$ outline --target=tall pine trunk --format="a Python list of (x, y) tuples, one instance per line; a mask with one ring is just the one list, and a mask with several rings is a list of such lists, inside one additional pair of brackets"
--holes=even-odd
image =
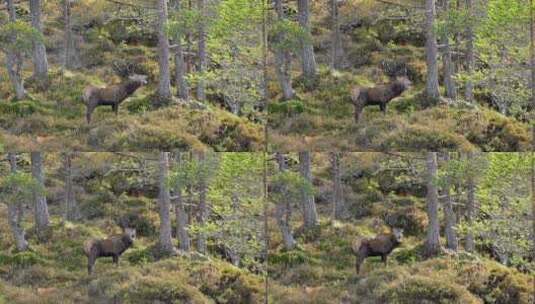
[[(467, 38), (466, 59), (466, 70), (470, 77), (473, 75), (475, 62), (474, 43), (474, 36), (473, 21), (474, 15), (473, 0), (466, 0), (466, 7), (469, 20), (466, 33)], [(471, 80), (466, 81), (465, 95), (466, 101), (472, 102), (474, 97), (473, 94), (473, 84)]]
[[(285, 202), (277, 202), (276, 214), (277, 223), (281, 232), (285, 249), (290, 250), (294, 249), (297, 244), (293, 235), (292, 230), (290, 225), (291, 213), (291, 207), (288, 200)], [(283, 172), (287, 170), (287, 166), (284, 157), (283, 153), (276, 153), (276, 157), (280, 172)]]
[(159, 240), (159, 250), (162, 255), (168, 255), (173, 253), (174, 249), (172, 243), (171, 223), (170, 216), (170, 198), (169, 189), (167, 185), (167, 182), (169, 166), (168, 152), (160, 152), (159, 157), (159, 195), (158, 199), (160, 223)]
[(198, 36), (198, 56), (199, 60), (198, 65), (198, 72), (201, 76), (197, 84), (197, 98), (199, 101), (203, 101), (206, 99), (204, 75), (202, 75), (206, 72), (207, 64), (206, 41), (207, 32), (206, 34), (205, 15), (205, 0), (198, 0), (198, 10), (202, 20), (199, 21)]
[(71, 221), (75, 221), (80, 219), (80, 212), (78, 204), (75, 195), (73, 180), (73, 173), (72, 162), (73, 154), (70, 152), (65, 152), (63, 161), (65, 184), (65, 212), (64, 216), (66, 220)]
[[(283, 48), (276, 46), (275, 49), (275, 53), (276, 69), (277, 75), (282, 91), (283, 96), (282, 99), (285, 100), (289, 100), (293, 99), (295, 93), (292, 87), (291, 78), (291, 55), (289, 51)], [(278, 21), (284, 21), (286, 18), (283, 6), (282, 0), (273, 0)], [(280, 32), (276, 35), (275, 39), (279, 41), (283, 40), (285, 33)]]
[(342, 68), (342, 64), (344, 55), (342, 44), (342, 41), (340, 27), (338, 5), (338, 0), (330, 0), (331, 24), (331, 29), (332, 35), (330, 57), (331, 55), (331, 60), (330, 64), (332, 69), (338, 69)]
[[(475, 213), (475, 194), (476, 188), (474, 178), (471, 173), (467, 173), (469, 174), (467, 184), (467, 199), (466, 214), (466, 218), (467, 224), (469, 229), (473, 229), (473, 220)], [(467, 233), (465, 240), (465, 250), (472, 253), (475, 249), (475, 244), (473, 232), (470, 230)], [(472, 153), (468, 153), (468, 162), (473, 161), (474, 157)]]
[(172, 95), (170, 88), (169, 50), (169, 43), (166, 31), (167, 21), (168, 15), (167, 4), (167, 0), (158, 0), (158, 20), (157, 24), (158, 42), (158, 52), (159, 74), (158, 92), (159, 98), (159, 103), (164, 103), (170, 99)]
[(302, 70), (303, 76), (307, 84), (312, 84), (316, 76), (316, 62), (312, 43), (311, 38), (310, 9), (310, 4), (309, 0), (298, 0), (298, 15), (299, 23), (301, 27), (306, 34), (308, 39), (302, 39), (302, 48), (301, 52)]
[[(187, 252), (191, 250), (191, 242), (187, 228), (189, 221), (188, 214), (186, 211), (182, 194), (183, 187), (181, 186), (177, 191), (174, 205), (175, 209), (176, 225), (176, 235), (178, 240), (179, 246), (178, 245), (179, 250)], [(181, 169), (181, 161), (182, 161), (180, 152), (176, 152), (179, 154), (176, 157), (177, 167)]]
[[(46, 88), (48, 80), (48, 63), (47, 59), (46, 50), (44, 43), (40, 41), (33, 41), (33, 58), (34, 70), (33, 75), (34, 77), (42, 88)], [(30, 0), (30, 4), (31, 20), (33, 28), (42, 34), (43, 32), (41, 16), (41, 0)]]
[[(447, 244), (447, 248), (457, 251), (458, 247), (458, 243), (457, 234), (455, 228), (457, 222), (456, 215), (453, 209), (453, 206), (451, 194), (451, 185), (452, 183), (450, 175), (446, 177), (446, 182), (444, 186), (444, 192), (445, 196), (444, 201), (445, 225), (445, 232)], [(445, 152), (444, 158), (447, 166), (450, 160), (449, 152)]]
[(427, 213), (429, 220), (427, 231), (427, 236), (425, 244), (425, 252), (427, 256), (432, 256), (437, 255), (440, 251), (440, 243), (439, 234), (440, 228), (438, 216), (438, 195), (437, 188), (435, 184), (437, 177), (437, 159), (436, 152), (427, 152), (426, 166), (427, 166), (426, 186), (427, 192), (426, 196), (427, 208)]
[[(455, 82), (453, 78), (453, 74), (455, 73), (454, 64), (452, 60), (452, 56), (449, 35), (451, 34), (446, 30), (442, 38), (442, 42), (444, 46), (443, 58), (444, 72), (444, 84), (446, 88), (446, 95), (448, 98), (455, 99), (457, 98), (457, 91)], [(446, 15), (450, 15), (450, 4), (449, 0), (444, 0), (444, 8)]]
[[(202, 173), (198, 184), (199, 190), (199, 202), (197, 216), (197, 222), (200, 227), (204, 228), (206, 221), (208, 217), (208, 209), (206, 200), (207, 188), (207, 181), (205, 176)], [(197, 234), (197, 251), (205, 255), (207, 250), (206, 243), (206, 234), (202, 231)], [(200, 152), (198, 156), (201, 166), (204, 166), (205, 158), (204, 152)]]
[[(188, 85), (185, 78), (186, 72), (186, 65), (184, 60), (183, 47), (182, 43), (183, 43), (182, 35), (179, 34), (176, 38), (174, 51), (175, 71), (174, 69), (175, 79), (175, 85), (177, 89), (177, 93), (176, 96), (182, 99), (187, 100), (189, 99), (189, 90)], [(172, 3), (172, 7), (177, 13), (182, 9), (180, 0), (174, 0)]]
[[(23, 215), (23, 211), (22, 202), (7, 202), (8, 208), (8, 221), (15, 240), (17, 251), (24, 251), (28, 250), (28, 243), (25, 237), (25, 231), (22, 225)], [(17, 173), (17, 158), (15, 153), (8, 153), (8, 160), (10, 164), (11, 174)]]
[(435, 4), (435, 0), (426, 0), (426, 5), (425, 7), (426, 11), (425, 15), (426, 15), (425, 29), (426, 33), (426, 61), (427, 67), (426, 90), (427, 97), (435, 99), (440, 96), (439, 90), (438, 73), (438, 65), (437, 58), (438, 50), (436, 38), (434, 30), (435, 18), (436, 13)]
[[(15, 96), (16, 100), (20, 100), (25, 98), (26, 92), (24, 86), (24, 81), (22, 75), (22, 67), (23, 63), (22, 54), (21, 54), (15, 50), (11, 49), (6, 52), (6, 65), (9, 77), (12, 83), (13, 87), (15, 91)], [(16, 14), (16, 10), (14, 5), (13, 0), (6, 0), (6, 3), (10, 22), (16, 22), (17, 17)], [(16, 39), (15, 37), (11, 37), (12, 40)]]
[[(44, 193), (35, 193), (34, 194), (34, 212), (36, 232), (38, 239), (42, 242), (46, 241), (48, 237), (49, 232), (49, 215), (47, 202), (46, 197)], [(31, 169), (33, 178), (44, 188), (44, 177), (43, 154), (40, 152), (31, 152)]]
[[(313, 194), (303, 190), (303, 194), (302, 198), (304, 225), (305, 230), (315, 229), (318, 224), (318, 218), (314, 196)], [(299, 152), (299, 158), (301, 173), (302, 177), (306, 180), (312, 185), (311, 160), (311, 154), (308, 150), (303, 152)]]
[(340, 152), (331, 152), (330, 158), (332, 170), (333, 178), (333, 219), (341, 219), (345, 217), (346, 210), (344, 201), (343, 196), (341, 176), (342, 175), (340, 166), (341, 154)]

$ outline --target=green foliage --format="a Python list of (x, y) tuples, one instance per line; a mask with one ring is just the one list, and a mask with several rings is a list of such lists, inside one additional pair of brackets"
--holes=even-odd
[(0, 192), (0, 199), (9, 204), (16, 204), (24, 202), (27, 202), (32, 199), (35, 193), (44, 193), (44, 188), (38, 181), (33, 178), (31, 174), (22, 172), (16, 172), (8, 175), (0, 179), (0, 189), (3, 189)]
[(299, 100), (288, 100), (290, 101), (278, 102), (272, 102), (268, 104), (268, 113), (271, 114), (284, 114), (290, 117), (304, 112), (306, 108), (303, 102)]
[(5, 115), (11, 115), (22, 118), (23, 117), (29, 116), (34, 113), (39, 111), (40, 109), (39, 105), (32, 101), (20, 101), (16, 102), (4, 102), (0, 103), (0, 114)]
[(296, 250), (285, 251), (278, 253), (274, 253), (269, 255), (268, 259), (270, 265), (277, 265), (281, 264), (287, 267), (293, 267), (301, 264), (310, 263), (312, 260), (308, 254), (304, 251), (299, 249), (294, 249)]
[[(126, 253), (125, 257), (128, 261), (130, 263), (134, 265), (144, 265), (154, 261), (154, 257), (150, 248), (143, 248), (141, 249), (133, 249)], [(137, 230), (136, 228), (136, 232), (137, 234)]]
[(25, 54), (29, 54), (32, 49), (33, 41), (43, 41), (43, 38), (40, 32), (35, 29), (29, 24), (20, 20), (16, 20), (18, 21), (8, 23), (0, 27), (0, 49), (6, 52), (11, 51), (16, 52), (20, 52)]
[(44, 265), (47, 263), (45, 259), (37, 253), (32, 251), (25, 251), (23, 252), (19, 252), (12, 255), (6, 255), (0, 254), (0, 265), (7, 265), (16, 268), (25, 268), (29, 267), (33, 265)]
[(309, 42), (311, 38), (309, 34), (297, 23), (293, 21), (285, 19), (286, 20), (278, 20), (273, 23), (271, 29), (270, 36), (275, 37), (270, 45), (272, 48), (290, 52), (294, 52), (296, 48), (301, 48), (304, 43)]

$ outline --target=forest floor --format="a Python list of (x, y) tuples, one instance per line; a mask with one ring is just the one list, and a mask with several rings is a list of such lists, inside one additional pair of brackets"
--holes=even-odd
[[(433, 105), (427, 104), (428, 100), (422, 96), (423, 84), (416, 82), (414, 86), (402, 95), (389, 103), (385, 116), (377, 106), (366, 107), (361, 121), (355, 123), (353, 119), (354, 108), (350, 98), (350, 88), (356, 85), (371, 86), (388, 81), (385, 72), (378, 68), (383, 60), (393, 56), (397, 52), (406, 52), (414, 47), (397, 47), (391, 51), (383, 51), (373, 55), (374, 61), (367, 65), (357, 69), (342, 71), (331, 71), (325, 66), (321, 67), (317, 85), (310, 91), (305, 91), (301, 85), (296, 85), (297, 99), (289, 101), (273, 101), (269, 106), (269, 143), (272, 150), (283, 151), (295, 151), (305, 149), (316, 151), (326, 151), (334, 149), (349, 151), (412, 151), (433, 150), (468, 151), (472, 150), (491, 151), (528, 151), (532, 141), (528, 123), (500, 114), (496, 110), (480, 104), (475, 105), (460, 101), (449, 104), (441, 103)], [(419, 61), (414, 56), (411, 60)], [(297, 78), (299, 71), (294, 71)]]
[(471, 254), (461, 250), (455, 254), (446, 252), (436, 258), (426, 259), (422, 256), (422, 239), (414, 236), (406, 237), (401, 245), (389, 257), (387, 267), (382, 263), (379, 256), (366, 259), (358, 275), (355, 270), (355, 257), (351, 250), (351, 243), (357, 237), (371, 236), (376, 231), (374, 221), (370, 217), (363, 220), (355, 221), (332, 222), (327, 219), (321, 219), (320, 236), (315, 240), (298, 237), (299, 248), (291, 251), (284, 251), (277, 248), (281, 240), (273, 239), (269, 260), (270, 298), (275, 303), (360, 303), (368, 304), (383, 303), (519, 303), (529, 304), (534, 302), (533, 290), (535, 282), (533, 276), (502, 265), (486, 257)]
[[(64, 222), (58, 217), (53, 216), (52, 221), (53, 236), (47, 244), (37, 244), (31, 227), (27, 227), (31, 250), (23, 253), (12, 253), (12, 244), (8, 233), (1, 233), (0, 238), (0, 304), (15, 303), (19, 304), (48, 303), (111, 303), (117, 300), (128, 303), (152, 303), (157, 300), (163, 303), (205, 303), (259, 303), (263, 301), (264, 294), (263, 289), (264, 277), (236, 267), (217, 257), (191, 254), (155, 260), (151, 254), (154, 243), (152, 238), (142, 236), (137, 238), (133, 247), (127, 250), (121, 257), (119, 267), (113, 266), (111, 258), (98, 258), (93, 275), (87, 275), (87, 259), (83, 252), (83, 242), (88, 239), (106, 236), (119, 231), (110, 218), (102, 218), (80, 222)], [(9, 231), (6, 206), (0, 206), (0, 231)]]
[[(424, 96), (426, 76), (425, 41), (420, 28), (412, 28), (410, 23), (392, 21), (388, 19), (389, 14), (404, 14), (393, 7), (373, 1), (348, 1), (340, 13), (343, 51), (339, 69), (330, 69), (332, 36), (329, 11), (324, 4), (314, 3), (315, 14), (311, 15), (312, 31), (312, 40), (318, 65), (317, 79), (306, 86), (301, 75), (299, 54), (295, 53), (291, 73), (296, 97), (289, 101), (282, 101), (275, 71), (271, 71), (273, 99), (268, 107), (269, 144), (273, 151), (295, 151), (307, 149), (314, 151), (344, 150), (349, 151), (405, 151), (438, 150), (463, 151), (475, 150), (488, 151), (528, 151), (532, 141), (529, 122), (535, 120), (531, 114), (502, 115), (492, 103), (484, 87), (475, 86), (475, 103), (465, 102), (462, 82), (458, 84), (459, 90), (457, 100), (444, 99), (432, 100)], [(410, 89), (388, 104), (386, 115), (381, 112), (378, 106), (365, 107), (362, 118), (357, 124), (353, 118), (354, 109), (350, 95), (351, 88), (355, 86), (370, 87), (389, 82), (396, 76), (407, 76), (412, 82)], [(445, 87), (440, 87), (441, 95), (445, 95)], [(443, 74), (442, 64), (439, 69), (440, 78)]]

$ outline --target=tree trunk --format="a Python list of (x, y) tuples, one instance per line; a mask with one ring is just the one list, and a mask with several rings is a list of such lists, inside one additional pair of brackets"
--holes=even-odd
[(158, 52), (159, 74), (159, 78), (158, 91), (159, 99), (158, 103), (164, 103), (171, 98), (170, 81), (169, 56), (169, 43), (166, 31), (167, 21), (168, 15), (167, 4), (167, 0), (158, 0), (158, 20), (157, 24), (158, 28), (157, 30), (158, 34)]
[[(174, 53), (175, 68), (174, 72), (175, 76), (175, 85), (177, 89), (177, 93), (176, 96), (182, 99), (187, 100), (189, 99), (189, 89), (185, 78), (186, 72), (186, 67), (184, 59), (182, 40), (182, 36), (178, 35), (173, 43), (175, 44)], [(181, 0), (172, 0), (171, 4), (174, 11), (179, 13), (182, 8), (181, 5)]]
[[(469, 229), (473, 228), (473, 219), (475, 211), (475, 184), (474, 179), (471, 173), (469, 173), (467, 184), (467, 197), (466, 216), (467, 224)], [(470, 230), (467, 233), (465, 240), (465, 250), (472, 253), (475, 249), (475, 244), (473, 232)], [(473, 161), (473, 154), (468, 152), (468, 162)]]
[[(17, 250), (19, 252), (28, 250), (28, 243), (25, 237), (25, 233), (24, 229), (21, 224), (23, 217), (23, 211), (22, 202), (8, 202), (8, 221), (14, 237)], [(8, 153), (8, 158), (10, 165), (12, 175), (17, 172), (17, 162), (15, 153)]]
[[(44, 193), (34, 193), (34, 210), (36, 233), (38, 237), (41, 242), (47, 241), (49, 232), (49, 215), (46, 197)], [(35, 180), (44, 188), (44, 175), (43, 156), (41, 152), (31, 152), (31, 165), (32, 175)]]
[(198, 56), (199, 60), (198, 67), (198, 73), (200, 74), (200, 78), (197, 85), (197, 98), (199, 101), (203, 101), (206, 99), (205, 88), (204, 74), (206, 71), (207, 63), (206, 42), (206, 38), (205, 19), (205, 0), (198, 0), (198, 10), (201, 17), (199, 24), (198, 35), (199, 35), (198, 46)]
[(333, 178), (333, 219), (341, 219), (345, 217), (346, 210), (344, 201), (343, 196), (341, 177), (341, 170), (340, 166), (341, 152), (331, 152), (330, 159), (332, 168)]
[(331, 50), (331, 69), (338, 69), (342, 68), (342, 64), (344, 55), (342, 44), (341, 34), (339, 21), (338, 0), (330, 0), (331, 22), (332, 30), (331, 28), (332, 33)]
[(159, 250), (162, 255), (168, 255), (173, 253), (174, 249), (172, 243), (170, 212), (170, 196), (167, 184), (168, 172), (169, 165), (168, 152), (160, 152), (159, 157), (159, 195), (158, 199), (160, 220), (159, 243)]
[[(42, 88), (46, 88), (48, 80), (48, 63), (47, 59), (46, 50), (44, 43), (40, 41), (33, 41), (33, 51), (34, 77)], [(41, 17), (41, 0), (30, 0), (30, 6), (32, 25), (39, 33), (43, 33)]]
[[(446, 88), (446, 95), (448, 98), (455, 99), (457, 98), (457, 91), (455, 82), (453, 78), (454, 70), (454, 66), (452, 61), (452, 57), (450, 43), (449, 35), (450, 33), (446, 31), (443, 36), (442, 42), (444, 46), (443, 60), (444, 70), (444, 84)], [(447, 15), (450, 13), (450, 4), (449, 0), (444, 0), (444, 9)]]
[(440, 96), (439, 90), (438, 75), (438, 69), (437, 56), (438, 50), (437, 43), (434, 31), (435, 17), (436, 10), (435, 9), (435, 0), (426, 0), (426, 21), (425, 25), (426, 31), (426, 56), (427, 70), (426, 91), (427, 97), (435, 99)]
[[(275, 53), (276, 68), (277, 74), (282, 91), (283, 95), (283, 100), (290, 100), (294, 98), (294, 91), (292, 87), (291, 78), (291, 56), (290, 52), (286, 50), (276, 46)], [(278, 20), (282, 21), (286, 19), (282, 2), (282, 0), (274, 0), (274, 4), (277, 15)], [(278, 33), (275, 39), (281, 41), (284, 37), (285, 33)]]
[[(531, 152), (530, 157), (531, 155), (531, 189), (532, 211), (532, 251), (531, 249), (532, 256), (532, 260), (535, 260), (535, 152)], [(535, 131), (535, 126), (534, 129)]]
[[(197, 216), (197, 221), (198, 225), (204, 228), (208, 215), (208, 210), (206, 201), (207, 185), (205, 177), (204, 176), (199, 179), (199, 202)], [(197, 251), (203, 254), (206, 254), (206, 234), (203, 232), (199, 232), (197, 238)], [(205, 161), (205, 157), (204, 152), (200, 152), (198, 156), (202, 166)]]
[[(530, 52), (531, 74), (531, 90), (532, 88), (531, 95), (532, 93), (531, 111), (535, 112), (535, 12), (533, 0), (530, 0)], [(535, 148), (535, 127), (532, 127), (534, 136), (532, 140)]]
[(69, 221), (77, 221), (80, 217), (80, 213), (77, 201), (75, 195), (74, 190), (73, 179), (72, 160), (73, 154), (67, 151), (64, 156), (64, 163), (65, 185), (65, 219)]
[[(23, 64), (22, 55), (18, 52), (14, 50), (8, 50), (6, 54), (6, 67), (15, 92), (15, 96), (16, 100), (20, 100), (25, 98), (26, 94), (24, 87), (24, 81), (22, 75), (22, 66)], [(9, 22), (15, 22), (17, 18), (16, 15), (16, 10), (14, 5), (13, 0), (6, 0), (7, 9), (9, 17)], [(10, 38), (15, 40), (15, 37)]]
[[(278, 225), (280, 230), (283, 237), (284, 248), (287, 250), (291, 250), (295, 248), (297, 243), (294, 238), (290, 224), (291, 214), (291, 207), (288, 202), (278, 202), (275, 213)], [(276, 152), (276, 159), (279, 167), (279, 171), (283, 172), (287, 170), (287, 165), (283, 154)]]
[[(314, 195), (303, 190), (303, 210), (304, 226), (305, 230), (315, 229), (318, 225), (318, 218), (314, 196)], [(305, 180), (312, 184), (311, 164), (311, 155), (309, 151), (305, 151), (303, 152), (299, 152), (299, 160), (301, 168), (301, 174)]]
[[(179, 246), (178, 245), (179, 250), (186, 252), (191, 250), (191, 242), (187, 228), (189, 222), (188, 215), (185, 208), (183, 199), (182, 194), (182, 187), (177, 190), (174, 207), (175, 205), (176, 229), (176, 235), (178, 240)], [(176, 160), (180, 169), (181, 157), (179, 151)]]
[(302, 52), (301, 56), (302, 62), (302, 72), (306, 83), (311, 84), (314, 82), (316, 75), (316, 64), (314, 52), (313, 47), (311, 40), (311, 32), (310, 15), (309, 0), (298, 0), (298, 17), (300, 26), (307, 35), (309, 39), (302, 39)]
[[(469, 19), (470, 19), (467, 26), (467, 30), (466, 34), (467, 38), (466, 61), (466, 66), (467, 72), (471, 77), (474, 70), (475, 61), (474, 44), (474, 31), (472, 23), (474, 18), (473, 1), (471, 0), (466, 0), (466, 7)], [(469, 80), (466, 82), (465, 97), (467, 101), (472, 102), (473, 100), (473, 82)]]
[(64, 67), (68, 68), (72, 68), (74, 65), (72, 61), (72, 55), (73, 49), (72, 51), (73, 41), (72, 35), (71, 12), (71, 0), (64, 0), (63, 2), (64, 32), (65, 35), (64, 40)]
[[(446, 178), (446, 182), (444, 186), (445, 197), (444, 200), (445, 226), (445, 232), (447, 244), (447, 248), (452, 250), (457, 251), (458, 247), (458, 243), (457, 234), (455, 228), (457, 222), (456, 215), (453, 209), (451, 194), (451, 177), (447, 176)], [(450, 159), (449, 152), (445, 152), (445, 157), (446, 165), (448, 164)]]
[(429, 220), (427, 231), (427, 236), (425, 246), (426, 256), (432, 256), (437, 255), (440, 251), (440, 242), (439, 235), (440, 227), (438, 217), (438, 195), (437, 188), (435, 184), (437, 176), (437, 159), (436, 152), (428, 152), (426, 161), (427, 167), (427, 188), (427, 193), (426, 197), (427, 205), (427, 212)]

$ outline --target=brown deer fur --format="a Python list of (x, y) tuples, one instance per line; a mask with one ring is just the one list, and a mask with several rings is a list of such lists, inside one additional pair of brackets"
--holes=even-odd
[(359, 273), (362, 262), (369, 256), (381, 256), (382, 260), (386, 265), (387, 261), (387, 257), (394, 249), (400, 245), (402, 240), (403, 234), (403, 230), (401, 229), (394, 228), (392, 233), (378, 235), (378, 236), (372, 239), (367, 239), (367, 238), (355, 240), (352, 247), (353, 252), (356, 256), (356, 272)]
[(391, 100), (399, 96), (410, 87), (411, 81), (405, 77), (401, 77), (390, 83), (376, 86), (371, 88), (357, 87), (353, 87), (351, 91), (351, 97), (355, 110), (354, 117), (356, 123), (361, 119), (361, 117), (364, 107), (371, 105), (379, 105), (380, 108), (385, 114), (387, 105)]
[(92, 114), (96, 107), (102, 105), (107, 105), (111, 106), (117, 116), (119, 104), (136, 91), (141, 86), (147, 83), (146, 76), (140, 75), (134, 75), (129, 77), (129, 79), (118, 84), (108, 86), (104, 88), (100, 88), (92, 86), (88, 86), (84, 89), (83, 100), (86, 105), (86, 119), (88, 123), (90, 123)]
[(132, 246), (136, 235), (135, 229), (126, 228), (124, 233), (119, 235), (115, 235), (110, 237), (106, 239), (98, 240), (89, 240), (84, 243), (84, 251), (88, 259), (88, 272), (90, 275), (93, 271), (94, 265), (98, 257), (112, 257), (114, 262), (118, 267), (119, 260), (119, 256), (130, 247)]

